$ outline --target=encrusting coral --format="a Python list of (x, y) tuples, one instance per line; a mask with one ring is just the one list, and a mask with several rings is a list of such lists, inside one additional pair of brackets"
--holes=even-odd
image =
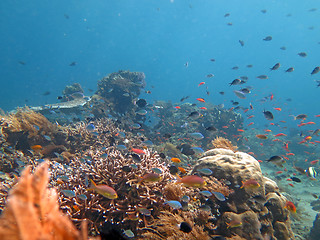
[(62, 239), (71, 240), (75, 239), (84, 240), (83, 235), (75, 228), (70, 220), (59, 211), (58, 198), (57, 192), (53, 189), (48, 189), (47, 186), (49, 181), (48, 164), (43, 162), (34, 172), (34, 174), (30, 173), (31, 167), (28, 167), (24, 170), (18, 183), (14, 186), (9, 195), (7, 205), (0, 218), (0, 239), (6, 240), (23, 239), (41, 239), (45, 240)]

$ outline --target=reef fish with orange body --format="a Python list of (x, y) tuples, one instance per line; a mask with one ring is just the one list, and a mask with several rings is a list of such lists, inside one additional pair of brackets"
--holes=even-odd
[(204, 179), (196, 175), (191, 175), (187, 176), (182, 177), (184, 178), (179, 178), (176, 183), (181, 183), (185, 186), (187, 187), (191, 187), (200, 188), (206, 185), (207, 184)]
[(91, 186), (86, 190), (93, 190), (105, 197), (109, 199), (114, 199), (118, 198), (117, 192), (111, 187), (104, 184), (98, 184), (98, 185), (91, 179), (90, 178), (91, 184)]
[(250, 180), (246, 180), (244, 183), (242, 180), (242, 184), (241, 188), (250, 189), (255, 189), (260, 187), (260, 184), (254, 179), (248, 179)]

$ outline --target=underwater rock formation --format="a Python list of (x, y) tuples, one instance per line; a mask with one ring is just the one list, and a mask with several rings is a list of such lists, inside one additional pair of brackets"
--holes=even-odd
[(140, 72), (133, 72), (120, 70), (120, 71), (112, 73), (105, 77), (101, 79), (98, 83), (98, 89), (96, 94), (103, 98), (106, 103), (110, 107), (113, 112), (123, 114), (127, 112), (131, 111), (135, 108), (133, 100), (137, 98), (140, 94), (141, 89), (145, 87), (146, 83), (145, 82), (145, 77), (144, 73)]
[(311, 228), (310, 235), (310, 240), (318, 240), (320, 235), (320, 215), (319, 212), (316, 216), (315, 221), (313, 223), (313, 227)]
[[(289, 212), (285, 207), (287, 199), (280, 193), (276, 183), (270, 179), (263, 176), (258, 161), (248, 154), (241, 152), (235, 152), (225, 149), (214, 149), (206, 152), (194, 168), (192, 172), (197, 172), (198, 169), (209, 168), (217, 179), (228, 181), (229, 187), (235, 191), (234, 194), (230, 194), (226, 207), (220, 211), (222, 216), (217, 223), (217, 229), (218, 233), (223, 233), (227, 236), (237, 235), (246, 239), (264, 239), (267, 237), (273, 237), (279, 240), (285, 240), (293, 237), (293, 233), (290, 226), (290, 221)], [(254, 181), (254, 184), (249, 183)]]

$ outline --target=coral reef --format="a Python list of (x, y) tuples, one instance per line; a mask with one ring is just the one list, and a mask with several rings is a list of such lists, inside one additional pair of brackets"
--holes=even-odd
[[(229, 195), (227, 205), (220, 209), (222, 217), (217, 221), (217, 230), (220, 234), (224, 233), (226, 236), (237, 235), (246, 239), (263, 239), (263, 237), (275, 237), (278, 239), (291, 239), (293, 235), (290, 225), (289, 211), (284, 208), (287, 200), (280, 192), (275, 182), (263, 176), (258, 161), (251, 156), (245, 153), (239, 152), (234, 153), (233, 151), (224, 149), (215, 149), (207, 151), (194, 168), (193, 173), (199, 169), (204, 168), (209, 168), (214, 172), (214, 176), (219, 180), (227, 180), (229, 185), (235, 192)], [(245, 182), (252, 179), (257, 182), (257, 187), (243, 187)], [(227, 224), (238, 220), (240, 222), (233, 227)]]
[(42, 145), (44, 146), (50, 144), (63, 144), (65, 137), (60, 128), (56, 125), (52, 123), (45, 117), (41, 114), (33, 111), (28, 108), (18, 109), (16, 113), (11, 114), (2, 116), (1, 131), (4, 138), (7, 143), (9, 143), (12, 148), (16, 150), (21, 150), (25, 152), (28, 150), (30, 150), (33, 145)]
[(315, 240), (319, 239), (320, 233), (320, 215), (319, 212), (316, 216), (315, 220), (314, 221), (313, 226), (310, 232), (310, 240)]
[(98, 83), (98, 89), (96, 94), (104, 99), (105, 103), (109, 106), (114, 113), (124, 113), (132, 111), (135, 107), (133, 101), (136, 97), (137, 99), (140, 94), (140, 90), (145, 87), (145, 77), (144, 73), (140, 72), (132, 72), (120, 70), (120, 71), (110, 74), (102, 79)]
[(238, 147), (233, 145), (231, 141), (223, 137), (216, 137), (212, 142), (212, 146), (213, 144), (214, 148), (220, 148), (232, 150), (234, 152), (236, 152)]
[[(150, 239), (159, 240), (166, 239), (170, 240), (181, 239), (188, 239), (193, 240), (200, 239), (207, 240), (211, 239), (206, 231), (204, 231), (204, 225), (199, 225), (195, 223), (195, 219), (199, 213), (197, 212), (192, 213), (188, 212), (182, 212), (179, 214), (175, 214), (168, 211), (164, 211), (160, 214), (159, 218), (154, 220), (151, 227), (142, 229), (146, 232), (138, 239)], [(182, 222), (186, 222), (192, 227), (192, 231), (187, 233), (180, 230), (179, 226)]]
[(35, 237), (38, 239), (87, 239), (86, 234), (80, 234), (69, 219), (59, 211), (59, 206), (57, 203), (57, 192), (53, 189), (48, 189), (47, 186), (49, 179), (48, 167), (47, 163), (44, 163), (35, 170), (34, 175), (30, 174), (30, 167), (27, 167), (23, 172), (18, 184), (11, 190), (6, 208), (2, 214), (0, 220), (0, 238), (4, 240), (7, 239), (13, 240), (14, 239), (35, 239)]

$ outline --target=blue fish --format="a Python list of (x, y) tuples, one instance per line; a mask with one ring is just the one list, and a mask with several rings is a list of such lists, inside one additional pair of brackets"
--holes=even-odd
[(100, 157), (101, 158), (106, 159), (108, 156), (108, 154), (104, 153), (105, 154), (101, 154)]
[(95, 126), (92, 124), (88, 124), (86, 127), (86, 129), (90, 132), (94, 131), (95, 130)]
[(87, 196), (85, 194), (81, 194), (77, 196), (78, 199), (79, 197), (79, 199), (84, 201), (87, 200)]
[(118, 135), (120, 138), (125, 138), (126, 136), (127, 135), (123, 132), (119, 132)]
[(204, 138), (203, 134), (202, 134), (199, 132), (196, 132), (192, 133), (188, 133), (188, 135), (192, 138), (196, 140), (200, 140)]
[(134, 123), (131, 127), (134, 129), (140, 129), (141, 127), (142, 126), (138, 123)]
[(211, 170), (208, 168), (204, 168), (202, 169), (197, 169), (198, 172), (204, 175), (207, 175), (208, 176), (212, 174), (213, 173), (212, 170)]
[(119, 150), (126, 150), (127, 149), (125, 145), (118, 145), (115, 147)]
[(141, 115), (146, 115), (147, 113), (148, 112), (144, 109), (142, 109), (138, 111), (137, 110), (136, 114)]
[(153, 142), (149, 140), (146, 140), (142, 142), (144, 146), (145, 145), (148, 146), (152, 146), (153, 144)]
[(167, 204), (175, 210), (176, 209), (181, 209), (182, 207), (181, 203), (179, 201), (171, 200), (169, 201), (167, 201), (163, 204)]
[(191, 148), (195, 153), (200, 154), (204, 153), (204, 150), (200, 147), (191, 147)]
[(64, 196), (69, 197), (71, 198), (76, 196), (75, 192), (71, 190), (61, 190), (61, 192)]
[(220, 192), (216, 192), (212, 191), (212, 194), (220, 201), (225, 201), (226, 200), (225, 196), (221, 193)]
[(199, 193), (206, 197), (208, 197), (212, 196), (212, 193), (211, 192), (206, 190), (207, 191), (202, 191)]

